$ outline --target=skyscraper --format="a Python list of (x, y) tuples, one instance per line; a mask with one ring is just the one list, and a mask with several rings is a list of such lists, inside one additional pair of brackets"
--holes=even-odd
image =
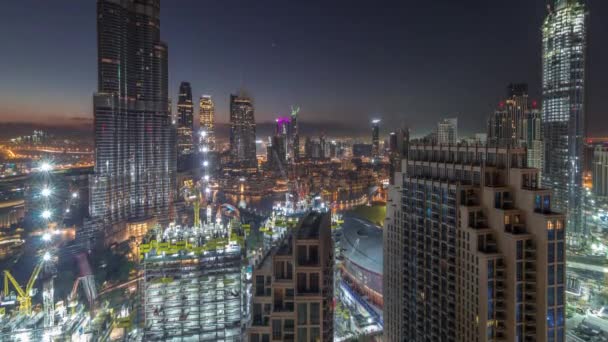
[(437, 124), (437, 144), (454, 144), (458, 141), (457, 124), (457, 118), (451, 118), (449, 119), (444, 119)]
[(584, 233), (581, 221), (583, 146), (585, 131), (585, 93), (587, 34), (587, 8), (581, 0), (556, 0), (544, 22), (542, 29), (543, 104), (542, 109), (543, 140), (545, 145), (543, 183), (547, 187), (555, 190), (554, 204), (556, 209), (567, 212), (568, 217), (568, 232), (574, 238)]
[(256, 128), (253, 103), (251, 99), (242, 93), (238, 95), (231, 95), (230, 100), (230, 124), (231, 128), (230, 135), (230, 149), (232, 161), (235, 166), (248, 169), (257, 168), (256, 147)]
[(291, 146), (291, 157), (293, 162), (298, 162), (300, 158), (300, 140), (299, 136), (298, 115), (300, 108), (298, 107), (292, 107), (291, 116), (291, 141), (292, 139)]
[(100, 223), (96, 227), (104, 227), (129, 220), (151, 217), (156, 217), (162, 222), (169, 220), (169, 213), (173, 196), (175, 171), (175, 150), (172, 144), (172, 128), (168, 105), (167, 45), (160, 40), (160, 0), (121, 1), (109, 0), (97, 0), (98, 65), (98, 91), (94, 97), (95, 157), (95, 169), (90, 182), (91, 190), (90, 215)]
[(215, 122), (214, 104), (210, 95), (204, 95), (200, 97), (199, 106), (200, 129), (205, 132), (205, 137), (201, 138), (206, 140), (204, 141), (210, 150), (215, 150), (216, 146), (214, 121)]
[(372, 120), (372, 159), (376, 159), (380, 157), (379, 135), (379, 125), (381, 121), (381, 120), (377, 119), (373, 119), (375, 120)]
[(177, 108), (178, 115), (177, 119), (178, 149), (178, 154), (181, 156), (190, 155), (194, 152), (193, 145), (194, 121), (192, 95), (191, 86), (189, 82), (181, 82), (179, 89)]
[(507, 87), (507, 96), (505, 100), (500, 102), (498, 107), (488, 121), (488, 140), (493, 143), (501, 145), (522, 146), (525, 142), (525, 134), (523, 126), (529, 112), (530, 108), (527, 83), (511, 84)]
[(395, 183), (390, 186), (384, 233), (384, 336), (387, 341), (564, 341), (565, 319), (565, 216), (552, 211), (550, 191), (539, 186), (538, 170), (526, 167), (526, 148), (444, 145), (439, 146), (412, 144), (403, 165), (403, 171), (396, 174)]

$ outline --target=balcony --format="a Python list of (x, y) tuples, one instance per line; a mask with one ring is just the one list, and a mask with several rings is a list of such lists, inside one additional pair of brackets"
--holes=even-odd
[(293, 312), (294, 310), (294, 304), (291, 302), (287, 302), (283, 303), (275, 303), (273, 307), (273, 312)]

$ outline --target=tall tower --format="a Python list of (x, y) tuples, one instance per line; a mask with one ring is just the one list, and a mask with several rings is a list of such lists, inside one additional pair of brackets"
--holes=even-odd
[(545, 20), (542, 29), (543, 102), (542, 110), (543, 139), (545, 143), (543, 185), (554, 190), (554, 205), (558, 211), (567, 212), (569, 237), (573, 238), (572, 243), (585, 234), (581, 218), (581, 212), (583, 153), (583, 143), (586, 130), (585, 123), (586, 60), (587, 40), (587, 22), (588, 12), (583, 2), (579, 0), (556, 0)]
[(194, 119), (193, 110), (192, 92), (190, 82), (181, 82), (179, 89), (177, 108), (178, 113), (177, 116), (178, 152), (179, 156), (190, 155), (194, 152), (193, 145)]
[(376, 119), (372, 120), (372, 158), (377, 160), (380, 156), (379, 135), (380, 126), (379, 125), (381, 121), (380, 119)]
[(91, 190), (90, 215), (100, 224), (94, 226), (96, 230), (129, 220), (155, 217), (161, 222), (168, 221), (175, 186), (175, 151), (173, 141), (171, 120), (168, 108), (168, 92), (167, 45), (160, 40), (160, 0), (141, 0), (129, 1), (97, 0), (98, 73), (98, 91), (94, 96), (95, 169), (90, 182)]
[(250, 169), (257, 168), (256, 149), (256, 128), (253, 103), (251, 99), (242, 93), (238, 95), (231, 95), (230, 100), (230, 124), (231, 128), (230, 135), (230, 147), (232, 162), (238, 167)]
[(524, 83), (518, 84), (510, 84), (507, 88), (507, 96), (505, 100), (500, 102), (498, 107), (488, 121), (488, 139), (494, 143), (501, 145), (520, 146), (525, 144), (526, 133), (524, 128), (524, 124), (530, 112), (530, 103), (528, 93), (528, 85)]
[(298, 115), (301, 107), (295, 107), (291, 106), (291, 125), (292, 143), (291, 147), (292, 151), (291, 154), (293, 162), (298, 162), (300, 158), (300, 140), (299, 136)]
[(200, 129), (205, 132), (205, 142), (208, 147), (211, 151), (215, 150), (216, 144), (215, 138), (214, 123), (215, 121), (214, 104), (210, 95), (202, 95), (199, 102), (199, 107)]

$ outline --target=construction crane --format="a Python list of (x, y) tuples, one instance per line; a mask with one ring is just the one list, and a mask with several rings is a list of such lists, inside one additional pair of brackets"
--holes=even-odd
[(4, 295), (5, 297), (9, 296), (10, 290), (9, 284), (11, 284), (16, 292), (16, 298), (19, 305), (19, 314), (29, 315), (31, 314), (33, 287), (43, 267), (44, 262), (50, 260), (50, 254), (45, 254), (41, 261), (35, 267), (24, 289), (20, 286), (16, 280), (8, 270), (4, 270)]

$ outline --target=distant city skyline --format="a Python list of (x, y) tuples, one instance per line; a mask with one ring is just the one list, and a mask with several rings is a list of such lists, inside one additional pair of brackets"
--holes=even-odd
[[(183, 0), (178, 3), (163, 2), (163, 40), (172, 42), (169, 70), (169, 92), (176, 107), (179, 82), (191, 81), (194, 99), (205, 93), (214, 97), (218, 123), (228, 123), (229, 94), (242, 86), (248, 89), (256, 104), (256, 117), (259, 122), (272, 122), (274, 117), (289, 114), (290, 105), (301, 105), (300, 122), (327, 122), (327, 131), (331, 133), (333, 123), (348, 120), (354, 131), (364, 133), (371, 118), (381, 117), (386, 127), (399, 125), (404, 121), (416, 135), (429, 131), (440, 118), (458, 116), (465, 134), (484, 131), (484, 122), (503, 95), (504, 83), (529, 82), (531, 99), (540, 100), (541, 60), (537, 44), (541, 34), (539, 28), (546, 13), (545, 3), (520, 0), (497, 4), (475, 1), (465, 5), (446, 0), (430, 3), (386, 1), (385, 5), (371, 7), (362, 1), (349, 2), (347, 7), (341, 2), (300, 4), (271, 1), (264, 5), (242, 2), (227, 12), (220, 3), (205, 6), (206, 21), (197, 20), (201, 3)], [(69, 123), (92, 123), (92, 106), (89, 95), (96, 89), (95, 55), (94, 1), (55, 1), (52, 6), (33, 0), (4, 4), (0, 19), (0, 39), (4, 45), (5, 54), (0, 64), (0, 122)], [(604, 88), (600, 82), (608, 76), (608, 48), (597, 39), (605, 29), (600, 19), (590, 23), (589, 98), (588, 115), (590, 136), (596, 136), (608, 128), (608, 123), (601, 122)], [(587, 0), (590, 9), (599, 19), (608, 11), (608, 4), (599, 0)], [(431, 28), (422, 21), (430, 16), (442, 16), (441, 24)], [(36, 52), (45, 50), (45, 59), (41, 60)], [(42, 24), (34, 26), (27, 24), (32, 20)], [(480, 15), (489, 11), (491, 5), (492, 16)]]

